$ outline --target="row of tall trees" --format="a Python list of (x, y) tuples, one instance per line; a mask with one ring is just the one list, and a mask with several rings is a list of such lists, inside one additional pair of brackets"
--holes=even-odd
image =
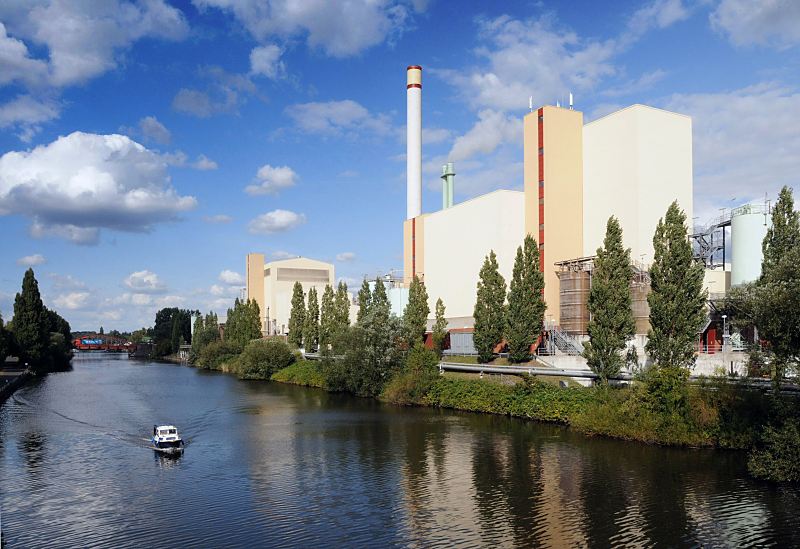
[(261, 329), (260, 310), (259, 306), (255, 300), (241, 300), (237, 298), (234, 303), (234, 307), (227, 310), (227, 316), (225, 326), (224, 336), (226, 341), (241, 350), (252, 340), (261, 338), (262, 334)]
[(21, 291), (15, 295), (13, 319), (6, 325), (0, 316), (0, 361), (4, 361), (7, 355), (16, 354), (34, 373), (44, 373), (69, 367), (71, 356), (71, 331), (69, 323), (56, 312), (44, 306), (33, 269), (29, 268), (24, 274)]
[(500, 274), (496, 256), (493, 249), (486, 258), (479, 274), (476, 304), (474, 310), (474, 344), (479, 356), (480, 363), (492, 360), (495, 348), (505, 339), (509, 349), (509, 359), (513, 362), (527, 362), (530, 358), (530, 349), (540, 335), (546, 306), (543, 299), (544, 279), (539, 269), (539, 251), (536, 241), (531, 235), (526, 235), (522, 246), (518, 247), (515, 259), (509, 291), (506, 291), (506, 283), (504, 277)]
[(336, 335), (349, 326), (350, 302), (347, 285), (341, 280), (334, 291), (332, 285), (326, 285), (322, 295), (321, 306), (316, 288), (311, 287), (308, 292), (307, 301), (301, 282), (295, 282), (292, 295), (290, 316), (288, 323), (288, 342), (297, 347), (303, 347), (310, 352), (326, 348), (331, 345)]
[[(651, 327), (646, 351), (656, 364), (666, 367), (687, 367), (693, 363), (697, 333), (705, 316), (706, 295), (702, 288), (703, 268), (693, 258), (691, 245), (688, 240), (685, 214), (674, 201), (658, 224), (653, 238), (654, 260), (650, 270), (651, 292), (648, 296)], [(544, 280), (539, 268), (539, 252), (535, 240), (529, 234), (517, 252), (510, 287), (508, 293), (493, 250), (486, 258), (480, 272), (474, 314), (474, 341), (481, 363), (490, 361), (498, 344), (506, 340), (511, 362), (529, 361), (531, 346), (541, 333), (545, 306), (543, 299)], [(589, 365), (604, 381), (618, 374), (625, 362), (627, 343), (634, 335), (635, 326), (631, 304), (630, 287), (633, 275), (630, 253), (623, 245), (622, 229), (617, 219), (612, 216), (608, 221), (603, 247), (598, 249), (588, 303), (590, 318), (588, 326), (589, 339), (584, 354)]]

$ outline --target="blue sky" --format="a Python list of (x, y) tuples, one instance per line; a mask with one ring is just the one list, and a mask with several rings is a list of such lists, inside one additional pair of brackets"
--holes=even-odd
[(632, 103), (644, 103), (693, 116), (695, 213), (704, 216), (796, 183), (800, 167), (800, 81), (800, 2), (779, 0), (751, 3), (743, 0), (626, 2), (453, 2), (417, 0), (292, 1), (288, 0), (97, 1), (13, 0), (0, 4), (0, 310), (8, 320), (24, 269), (33, 264), (46, 304), (60, 311), (76, 329), (130, 329), (151, 324), (156, 310), (166, 305), (224, 312), (241, 287), (245, 253), (259, 250), (271, 258), (300, 255), (333, 261), (338, 275), (350, 283), (402, 265), (402, 223), (405, 213), (405, 66), (423, 65), (423, 211), (440, 207), (439, 169), (444, 160), (456, 161), (456, 201), (499, 188), (522, 188), (521, 120), (531, 95), (537, 105), (564, 101), (571, 90), (587, 121)]

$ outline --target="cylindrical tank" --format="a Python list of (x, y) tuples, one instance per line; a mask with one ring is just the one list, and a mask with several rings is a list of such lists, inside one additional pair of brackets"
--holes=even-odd
[(650, 310), (647, 297), (650, 291), (650, 284), (646, 282), (641, 282), (633, 281), (631, 286), (632, 312), (634, 317), (636, 334), (647, 334), (650, 328), (650, 324), (649, 320)]
[(589, 317), (588, 299), (591, 281), (589, 271), (565, 271), (558, 273), (560, 289), (560, 328), (571, 335), (586, 335)]
[(761, 275), (762, 251), (762, 243), (768, 229), (769, 217), (766, 205), (762, 204), (748, 204), (731, 210), (731, 228), (732, 246), (731, 285), (734, 286), (754, 281)]

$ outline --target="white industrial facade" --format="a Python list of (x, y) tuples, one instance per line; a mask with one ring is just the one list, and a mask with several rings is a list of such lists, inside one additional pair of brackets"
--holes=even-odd
[(583, 127), (584, 191), (583, 240), (585, 257), (594, 255), (603, 242), (608, 219), (612, 214), (620, 220), (625, 247), (630, 247), (632, 260), (649, 265), (653, 258), (653, 237), (658, 220), (664, 216), (670, 204), (676, 200), (686, 214), (687, 224), (691, 227), (693, 212), (692, 138), (692, 125), (690, 117), (642, 105), (633, 105), (587, 124)]
[(424, 215), (424, 271), (423, 276), (428, 295), (432, 318), (435, 312), (435, 305), (438, 297), (444, 301), (447, 318), (464, 317), (472, 318), (479, 272), (485, 258), (491, 250), (495, 251), (502, 276), (510, 282), (517, 247), (523, 243), (525, 232), (524, 205), (524, 193), (517, 191), (499, 190), (455, 205), (451, 208)]
[(334, 285), (335, 277), (334, 266), (326, 262), (300, 257), (270, 262), (265, 264), (263, 254), (248, 254), (247, 259), (247, 298), (256, 300), (259, 304), (263, 330), (265, 334), (285, 334), (288, 330), (288, 323), (291, 310), (291, 301), (295, 282), (300, 282), (306, 295), (312, 287), (317, 290), (319, 304), (326, 285)]

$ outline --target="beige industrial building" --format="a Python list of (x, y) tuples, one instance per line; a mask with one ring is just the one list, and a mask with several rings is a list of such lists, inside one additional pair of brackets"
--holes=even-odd
[(294, 282), (300, 282), (306, 294), (313, 286), (321, 299), (326, 285), (334, 286), (335, 276), (334, 265), (326, 262), (300, 257), (274, 261), (265, 263), (264, 254), (252, 253), (246, 257), (246, 299), (254, 299), (259, 305), (262, 323), (262, 331), (267, 335), (287, 333)]
[[(446, 306), (447, 318), (456, 319), (471, 319), (475, 302), (477, 275), (489, 251), (493, 249), (497, 257), (500, 272), (506, 280), (510, 280), (516, 251), (524, 234), (524, 193), (517, 191), (497, 190), (434, 213), (421, 215), (406, 223), (404, 249), (409, 250), (416, 248), (414, 254), (406, 254), (405, 272), (416, 272), (425, 282), (432, 313), (437, 299), (441, 298)], [(469, 320), (466, 326), (451, 321), (451, 327), (467, 327), (472, 326)], [(416, 225), (413, 234), (410, 229), (412, 224)]]
[[(571, 108), (544, 106), (527, 114), (523, 120), (524, 154), (524, 191), (496, 191), (452, 206), (446, 197), (443, 210), (422, 215), (416, 202), (404, 222), (404, 270), (406, 283), (415, 274), (425, 281), (433, 315), (435, 300), (441, 296), (447, 308), (447, 317), (460, 319), (450, 327), (461, 327), (462, 319), (472, 315), (480, 266), (491, 249), (496, 252), (501, 273), (509, 282), (516, 250), (528, 233), (534, 235), (540, 247), (540, 267), (545, 277), (546, 318), (556, 324), (562, 323), (562, 299), (566, 299), (570, 311), (585, 308), (588, 283), (564, 289), (578, 294), (564, 297), (558, 275), (572, 268), (563, 265), (594, 254), (603, 241), (607, 219), (613, 214), (620, 220), (626, 245), (642, 273), (653, 259), (652, 237), (657, 223), (675, 199), (692, 220), (692, 133), (690, 117), (642, 105), (633, 105), (584, 125), (582, 113)], [(443, 196), (452, 195), (453, 165), (444, 168), (448, 176)], [(421, 94), (421, 76), (415, 72), (412, 84), (415, 94)], [(421, 178), (409, 172), (408, 185), (417, 187)], [(643, 281), (635, 290), (645, 296), (647, 287)], [(415, 188), (407, 193), (416, 201), (420, 195)], [(415, 135), (408, 142), (420, 148)], [(642, 309), (637, 315), (646, 318), (648, 312)], [(645, 321), (636, 325), (647, 331)]]
[(630, 247), (632, 259), (648, 266), (654, 257), (652, 239), (658, 221), (665, 213), (672, 201), (677, 200), (690, 224), (693, 218), (692, 151), (692, 125), (690, 117), (642, 105), (634, 105), (586, 124), (583, 129), (584, 154), (583, 159), (584, 178), (583, 255), (593, 255), (602, 244), (608, 217), (614, 214), (621, 222), (625, 247)]

